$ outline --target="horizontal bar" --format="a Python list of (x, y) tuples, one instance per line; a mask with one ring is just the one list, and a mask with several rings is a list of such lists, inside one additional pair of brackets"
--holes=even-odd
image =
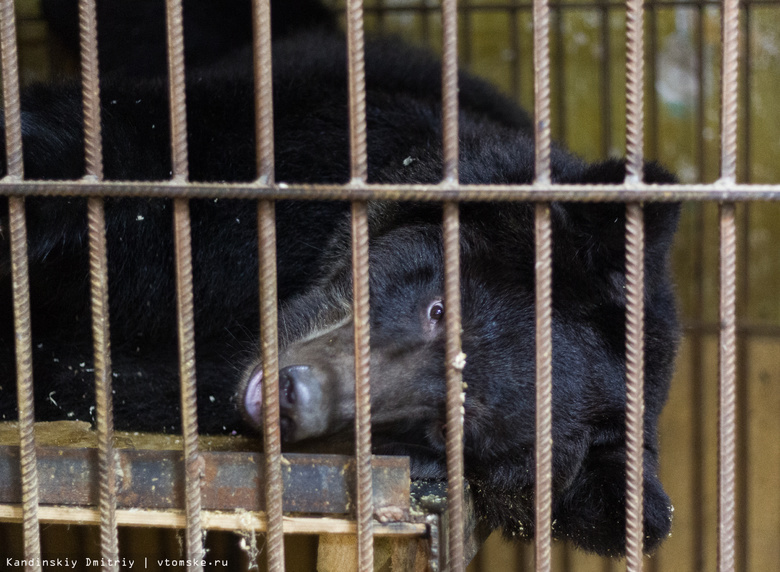
[[(351, 491), (355, 477), (353, 457), (342, 455), (291, 454), (284, 455), (282, 469), (285, 492), (284, 510), (303, 513), (346, 514), (351, 512), (355, 502)], [(166, 451), (118, 449), (117, 490), (117, 507), (149, 509), (179, 509), (184, 507), (184, 464), (182, 451)], [(202, 493), (203, 509), (257, 511), (266, 509), (263, 497), (264, 465), (263, 454), (251, 452), (201, 452), (205, 465)], [(98, 491), (94, 485), (98, 474), (97, 449), (87, 448), (37, 447), (38, 469), (40, 476), (40, 503), (52, 505), (98, 505)], [(372, 460), (375, 507), (391, 507), (407, 514), (410, 507), (410, 478), (408, 457), (374, 456)], [(21, 503), (19, 467), (19, 448), (14, 446), (0, 446), (0, 503)]]
[[(264, 513), (252, 512), (229, 512), (205, 510), (201, 512), (202, 528), (210, 530), (265, 532), (267, 521)], [(357, 528), (354, 520), (334, 518), (284, 516), (284, 531), (289, 534), (357, 534)], [(156, 510), (118, 509), (116, 513), (119, 526), (130, 526), (164, 528), (184, 528), (186, 524), (186, 516), (182, 510), (161, 511)], [(100, 521), (99, 510), (90, 508), (53, 506), (41, 506), (39, 510), (41, 523), (58, 523), (72, 525), (98, 525)], [(421, 536), (427, 534), (427, 526), (423, 523), (402, 522), (392, 523), (381, 523), (374, 521), (372, 533), (376, 536), (394, 537)], [(0, 504), (0, 522), (21, 522), (22, 516), (21, 507)]]
[(521, 201), (646, 202), (707, 201), (740, 202), (745, 201), (780, 201), (780, 184), (741, 184), (725, 185), (721, 183), (703, 184), (605, 184), (587, 185), (554, 183), (542, 185), (486, 185), (444, 183), (433, 185), (416, 184), (412, 185), (368, 184), (333, 185), (234, 183), (117, 182), (53, 181), (17, 181), (0, 178), (0, 196), (72, 196), (208, 198), (234, 198), (280, 200), (402, 200), (431, 202), (452, 201)]
[[(625, 1), (619, 0), (595, 0), (576, 2), (554, 0), (547, 3), (551, 9), (581, 10), (598, 8), (617, 9), (625, 9), (626, 5)], [(470, 4), (463, 4), (458, 7), (459, 13), (465, 12), (510, 11), (531, 11), (533, 7), (531, 0), (517, 3), (505, 2)], [(644, 9), (663, 9), (679, 7), (722, 6), (722, 0), (650, 0), (643, 3)], [(384, 6), (380, 8), (366, 6), (365, 14), (388, 13), (410, 13), (424, 14), (436, 12), (440, 8), (435, 4), (428, 5), (406, 5)], [(740, 0), (740, 5), (776, 5), (778, 0)]]

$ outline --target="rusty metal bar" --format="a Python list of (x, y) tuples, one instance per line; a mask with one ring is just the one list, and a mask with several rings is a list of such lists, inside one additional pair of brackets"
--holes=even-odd
[(643, 543), (643, 511), (644, 391), (644, 234), (643, 209), (639, 203), (627, 204), (626, 219), (626, 381), (627, 389), (626, 412), (626, 562), (628, 571), (640, 571), (642, 567)]
[[(38, 513), (39, 489), (34, 432), (34, 400), (32, 370), (32, 352), (29, 279), (24, 197), (11, 196), (8, 200), (10, 245), (16, 361), (18, 411), (19, 419), (21, 490), (24, 553), (27, 571), (41, 571), (40, 557), (41, 553), (39, 517)], [(13, 0), (3, 0), (0, 4), (0, 50), (2, 58), (3, 99), (6, 157), (6, 179), (21, 181), (23, 177), (23, 165), (18, 66), (14, 7)]]
[(449, 525), (448, 530), (449, 553), (448, 557), (450, 572), (465, 570), (464, 526), (464, 461), (463, 444), (466, 389), (462, 377), (462, 371), (467, 357), (462, 353), (461, 340), (460, 256), (459, 223), (459, 205), (454, 202), (446, 202), (444, 206), (443, 221), (443, 236), (445, 277), (444, 292), (446, 315), (445, 325), (446, 343), (445, 355), (446, 371), (446, 449), (448, 484), (447, 488)]
[(533, 13), (534, 39), (534, 90), (535, 98), (534, 109), (535, 131), (535, 182), (537, 186), (547, 187), (551, 181), (550, 156), (551, 141), (550, 122), (550, 51), (549, 43), (550, 17), (549, 4), (544, 0), (534, 0)]
[[(644, 506), (643, 499), (644, 465), (644, 277), (644, 215), (641, 203), (631, 203), (626, 206), (626, 433), (626, 565), (628, 572), (641, 572), (643, 565), (643, 524)], [(644, 161), (644, 36), (643, 32), (644, 8), (642, 0), (627, 0), (626, 26), (627, 30), (626, 85), (626, 149), (627, 155), (625, 184), (629, 186), (639, 184), (643, 181)]]
[[(736, 216), (734, 203), (723, 203), (719, 210), (720, 230), (720, 285), (719, 390), (718, 455), (718, 558), (717, 568), (719, 572), (732, 572), (735, 568), (735, 522), (736, 518), (735, 487), (736, 455)], [(736, 183), (737, 148), (739, 40), (739, 0), (723, 0), (723, 39), (721, 109), (721, 163), (720, 184), (728, 188)]]
[[(88, 201), (88, 219), (91, 301), (96, 401), (96, 422), (99, 444), (100, 532), (101, 556), (107, 563), (105, 569), (119, 571), (119, 558), (116, 513), (116, 461), (114, 448), (109, 321), (107, 262), (103, 199), (98, 197), (90, 197)], [(100, 182), (103, 178), (103, 166), (101, 136), (96, 9), (95, 0), (80, 0), (79, 13), (82, 73), (86, 178)]]
[[(284, 500), (284, 511), (301, 513), (346, 514), (354, 505), (354, 494), (350, 488), (355, 476), (354, 458), (344, 455), (319, 455), (287, 453), (285, 457), (284, 486), (288, 493)], [(167, 509), (184, 509), (186, 503), (185, 466), (182, 450), (153, 450), (116, 448), (117, 462), (120, 467), (117, 505), (122, 508)], [(266, 461), (262, 452), (203, 451), (204, 473), (202, 504), (204, 509), (230, 511), (239, 508), (248, 511), (267, 511), (267, 500), (262, 492)], [(54, 476), (41, 481), (39, 491), (40, 505), (96, 506), (99, 501), (99, 490), (94, 486), (99, 472), (98, 450), (94, 447), (60, 447), (38, 446), (37, 463), (40, 473)], [(372, 459), (374, 500), (378, 505), (398, 507), (405, 515), (410, 511), (410, 467), (408, 458), (383, 456), (376, 456)], [(3, 444), (0, 448), (0, 505), (19, 503), (22, 497), (19, 446)]]
[(536, 414), (535, 429), (536, 433), (535, 488), (535, 569), (539, 572), (549, 572), (551, 566), (552, 465), (552, 291), (552, 227), (549, 203), (536, 203), (535, 208), (535, 263), (536, 363)]
[[(536, 360), (535, 483), (535, 544), (534, 548), (535, 568), (536, 572), (549, 572), (551, 567), (552, 461), (552, 369), (551, 362), (552, 348), (551, 317), (552, 283), (552, 253), (550, 208), (548, 203), (537, 202), (535, 208), (535, 247), (536, 273), (535, 277), (536, 315)], [(534, 62), (535, 175), (534, 186), (539, 190), (549, 187), (551, 180), (551, 110), (550, 73), (550, 8), (546, 0), (533, 0)]]
[[(185, 460), (186, 508), (187, 518), (186, 551), (190, 564), (187, 569), (194, 572), (203, 572), (202, 563), (205, 553), (201, 523), (201, 484), (204, 477), (204, 462), (198, 451), (197, 406), (194, 336), (194, 321), (190, 218), (188, 201), (177, 198), (174, 202), (174, 239), (176, 258), (177, 312), (182, 423)], [(188, 178), (187, 136), (182, 6), (181, 0), (166, 0), (166, 11), (171, 132), (172, 165), (173, 181), (185, 184)]]
[[(460, 258), (459, 208), (458, 202), (445, 202), (443, 206), (443, 238), (445, 279), (444, 294), (446, 313), (445, 327), (446, 415), (446, 450), (448, 485), (448, 569), (452, 572), (459, 572), (465, 570), (464, 517), (464, 454), (463, 450), (465, 394), (462, 373), (465, 362), (461, 341)], [(443, 183), (458, 186), (459, 181), (458, 160), (459, 155), (458, 134), (458, 25), (456, 0), (443, 0), (442, 5), (442, 77)]]
[[(273, 572), (284, 572), (284, 560), (283, 493), (279, 393), (277, 290), (275, 207), (274, 201), (258, 201), (259, 275), (261, 351), (263, 367), (263, 437), (266, 460), (265, 469), (265, 493), (267, 518), (266, 549), (268, 571)], [(274, 180), (273, 101), (270, 0), (253, 0), (255, 106), (258, 182), (262, 184), (271, 184)]]
[[(352, 205), (352, 261), (355, 376), (355, 430), (356, 440), (357, 488), (358, 568), (361, 572), (370, 572), (373, 568), (374, 559), (372, 525), (373, 511), (371, 463), (370, 358), (369, 271), (369, 253), (368, 249), (369, 233), (366, 202), (356, 200)], [(350, 140), (351, 180), (353, 185), (365, 184), (367, 177), (366, 102), (364, 48), (364, 24), (362, 0), (349, 0), (347, 7), (347, 33), (348, 39)]]
[(726, 203), (720, 206), (720, 293), (719, 396), (718, 441), (719, 445), (718, 500), (718, 572), (726, 572), (735, 570), (735, 509), (736, 411), (736, 224), (735, 208), (734, 203)]
[(356, 410), (355, 427), (357, 462), (357, 503), (359, 570), (368, 571), (373, 570), (373, 538), (371, 532), (373, 513), (373, 501), (371, 463), (371, 420), (369, 376), (370, 372), (370, 346), (369, 273), (368, 259), (369, 233), (366, 202), (352, 202), (352, 211), (353, 303), (353, 319), (355, 343), (355, 364), (356, 386), (355, 402)]
[(515, 185), (499, 184), (457, 184), (445, 181), (438, 184), (413, 184), (403, 185), (370, 183), (345, 185), (327, 184), (294, 184), (280, 183), (272, 185), (253, 183), (186, 183), (182, 181), (143, 182), (31, 181), (15, 180), (7, 177), (0, 180), (0, 196), (69, 196), (205, 198), (257, 199), (276, 200), (375, 200), (441, 202), (455, 200), (477, 202), (571, 201), (576, 202), (648, 202), (712, 201), (723, 202), (780, 201), (780, 184), (735, 184), (726, 186), (718, 183), (706, 184), (602, 184), (584, 185), (552, 182), (541, 187), (528, 184)]
[(627, 111), (626, 120), (626, 153), (627, 157), (626, 170), (626, 183), (640, 183), (643, 179), (643, 166), (644, 154), (643, 150), (644, 136), (644, 54), (643, 27), (644, 15), (643, 2), (639, 0), (627, 0), (626, 26), (627, 30), (627, 50), (626, 59), (627, 71), (626, 94)]
[(733, 184), (736, 180), (737, 149), (738, 93), (739, 35), (739, 0), (723, 0), (723, 25), (722, 29), (723, 39), (721, 109), (721, 181), (728, 184)]

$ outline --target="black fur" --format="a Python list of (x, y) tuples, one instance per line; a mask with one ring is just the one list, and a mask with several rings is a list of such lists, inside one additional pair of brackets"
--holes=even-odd
[[(554, 203), (553, 215), (554, 534), (604, 555), (624, 551), (624, 384), (624, 206), (620, 204)], [(533, 535), (534, 361), (533, 206), (525, 203), (468, 203), (461, 205), (462, 296), (467, 474), (480, 518), (512, 535)], [(375, 452), (410, 454), (415, 478), (444, 478), (444, 323), (429, 311), (443, 296), (441, 209), (437, 204), (370, 204), (372, 397)], [(280, 201), (277, 205), (282, 407), (287, 442), (304, 437), (334, 441), (349, 437), (352, 415), (349, 205), (341, 202)], [(179, 429), (171, 205), (170, 200), (106, 199), (115, 420), (120, 429), (175, 431)], [(192, 200), (199, 424), (203, 432), (241, 431), (258, 420), (248, 403), (254, 396), (250, 379), (257, 362), (257, 243), (255, 202), (223, 200)], [(84, 199), (27, 199), (37, 419), (94, 419)], [(331, 30), (305, 31), (274, 43), (274, 100), (277, 181), (344, 183), (349, 177), (345, 53), (343, 37)], [(393, 183), (436, 183), (442, 175), (440, 73), (436, 60), (391, 40), (376, 40), (366, 48), (369, 181)], [(657, 419), (666, 398), (677, 339), (676, 311), (667, 266), (678, 213), (677, 204), (647, 204), (645, 489), (646, 548), (651, 551), (670, 531), (671, 507), (657, 477)], [(189, 73), (187, 94), (191, 180), (199, 181), (247, 181), (256, 177), (251, 76), (240, 52), (225, 66), (206, 65)], [(125, 81), (115, 75), (102, 88), (105, 171), (107, 179), (158, 180), (170, 177), (167, 89), (162, 78)], [(530, 183), (533, 177), (534, 154), (527, 116), (481, 82), (463, 74), (460, 85), (460, 178), (463, 183)], [(27, 89), (22, 102), (26, 177), (65, 180), (83, 175), (80, 94), (75, 84)], [(15, 417), (13, 341), (7, 232), (0, 234), (0, 413), (5, 420)], [(626, 173), (622, 160), (588, 165), (562, 149), (552, 149), (553, 179), (564, 182), (620, 182)], [(647, 180), (666, 183), (674, 179), (656, 165), (647, 165)], [(304, 403), (300, 390), (321, 390), (321, 396)], [(313, 417), (324, 424), (306, 426)]]

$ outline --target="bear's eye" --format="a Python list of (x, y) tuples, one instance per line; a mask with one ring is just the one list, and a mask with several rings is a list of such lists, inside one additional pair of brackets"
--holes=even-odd
[(438, 300), (431, 303), (428, 309), (428, 317), (432, 323), (439, 322), (443, 318), (444, 314), (444, 310), (443, 303)]

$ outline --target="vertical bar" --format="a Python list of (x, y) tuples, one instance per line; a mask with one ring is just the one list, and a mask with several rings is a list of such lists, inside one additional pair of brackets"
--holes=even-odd
[[(116, 468), (113, 441), (113, 412), (112, 405), (107, 264), (104, 209), (103, 199), (98, 197), (90, 197), (88, 201), (88, 217), (92, 326), (94, 350), (94, 362), (100, 486), (99, 494), (101, 555), (106, 563), (105, 569), (119, 571), (119, 558), (116, 513)], [(95, 0), (80, 0), (79, 6), (84, 124), (86, 178), (99, 181), (103, 180), (103, 163), (102, 159), (96, 11)]]
[[(355, 426), (356, 442), (358, 557), (359, 571), (370, 572), (374, 565), (372, 521), (373, 517), (373, 498), (371, 464), (370, 377), (369, 278), (368, 228), (367, 205), (362, 201), (355, 201), (352, 205), (352, 232), (353, 312), (355, 364), (355, 405), (356, 409)], [(362, 0), (349, 0), (347, 7), (347, 28), (348, 40), (351, 179), (353, 184), (360, 185), (367, 181), (366, 108), (364, 52), (364, 24)]]
[[(265, 493), (267, 520), (266, 547), (268, 572), (284, 572), (283, 492), (279, 394), (277, 287), (275, 207), (274, 201), (258, 201), (259, 275), (261, 351), (263, 367), (263, 433), (265, 457)], [(272, 184), (274, 179), (273, 112), (273, 101), (270, 0), (253, 0), (255, 105), (258, 178), (259, 184)]]
[(644, 55), (643, 32), (644, 9), (642, 0), (627, 0), (627, 13), (626, 17), (627, 35), (627, 77), (626, 92), (627, 108), (626, 127), (627, 131), (626, 144), (627, 155), (626, 178), (626, 183), (641, 183), (643, 179), (643, 167), (644, 155), (643, 151), (644, 131)]
[[(535, 276), (536, 306), (536, 376), (535, 497), (535, 571), (540, 572), (549, 572), (551, 568), (552, 463), (552, 426), (551, 305), (552, 292), (551, 275), (551, 225), (549, 204), (537, 203), (535, 207), (535, 248), (536, 272)], [(550, 78), (550, 12), (547, 0), (533, 0), (534, 49), (535, 185), (542, 186), (551, 183)]]
[(536, 350), (536, 419), (535, 423), (536, 437), (536, 455), (535, 528), (536, 532), (535, 547), (535, 564), (537, 572), (548, 572), (551, 568), (551, 517), (552, 495), (552, 335), (551, 331), (552, 309), (552, 229), (549, 203), (535, 203), (535, 236), (536, 262), (535, 266)]
[[(20, 441), (20, 464), (22, 495), (24, 556), (27, 562), (26, 571), (41, 571), (40, 529), (38, 515), (38, 479), (34, 431), (34, 401), (32, 371), (32, 353), (26, 223), (24, 199), (19, 197), (9, 197), (9, 226), (16, 356), (17, 386)], [(23, 179), (23, 166), (18, 66), (14, 6), (13, 0), (0, 0), (0, 48), (2, 55), (3, 100), (7, 172), (7, 178), (18, 180)]]
[[(204, 476), (203, 460), (198, 451), (197, 402), (194, 339), (194, 321), (190, 218), (188, 201), (184, 199), (174, 199), (174, 239), (176, 258), (177, 311), (181, 403), (185, 466), (185, 497), (187, 522), (185, 544), (189, 563), (188, 570), (202, 572), (202, 562), (205, 556), (201, 523), (201, 483)], [(169, 84), (171, 123), (172, 167), (174, 181), (186, 181), (188, 177), (187, 136), (182, 11), (181, 0), (166, 0)]]
[[(465, 397), (462, 375), (465, 359), (461, 345), (460, 257), (459, 220), (459, 207), (457, 202), (448, 202), (443, 205), (443, 246), (444, 250), (446, 319), (445, 323), (446, 345), (445, 353), (446, 369), (446, 449), (448, 484), (449, 540), (449, 571), (458, 572), (465, 570), (463, 503), (464, 495), (463, 424)], [(458, 67), (457, 2), (453, 0), (443, 0), (442, 5), (443, 60), (442, 80), (443, 160), (443, 181), (458, 184)]]
[[(643, 563), (643, 516), (644, 384), (644, 232), (643, 209), (641, 204), (632, 203), (626, 206), (626, 430), (626, 564), (628, 572), (641, 572)], [(626, 134), (627, 163), (626, 168), (626, 184), (637, 184), (643, 181), (644, 144), (644, 85), (643, 0), (627, 0), (627, 71), (626, 94), (627, 103)]]
[[(736, 225), (735, 204), (727, 203), (720, 206), (720, 333), (719, 354), (718, 493), (718, 572), (730, 572), (735, 570), (735, 512), (736, 420)], [(723, 0), (723, 36), (721, 128), (721, 173), (720, 182), (725, 185), (734, 184), (736, 180), (737, 146), (737, 129), (739, 13), (738, 0)]]
[(551, 181), (550, 154), (551, 143), (550, 122), (550, 51), (549, 44), (550, 14), (547, 0), (534, 0), (533, 9), (534, 43), (534, 87), (535, 101), (534, 105), (535, 127), (535, 183), (540, 184), (547, 184)]
[(718, 442), (719, 446), (718, 505), (718, 572), (735, 571), (735, 512), (736, 404), (736, 227), (735, 204), (726, 203), (720, 206), (720, 299), (719, 394)]
[(636, 203), (631, 203), (627, 205), (626, 222), (626, 291), (627, 297), (626, 320), (626, 365), (627, 387), (626, 414), (626, 555), (627, 571), (642, 571), (643, 539), (643, 471), (644, 391), (644, 234), (643, 207)]

